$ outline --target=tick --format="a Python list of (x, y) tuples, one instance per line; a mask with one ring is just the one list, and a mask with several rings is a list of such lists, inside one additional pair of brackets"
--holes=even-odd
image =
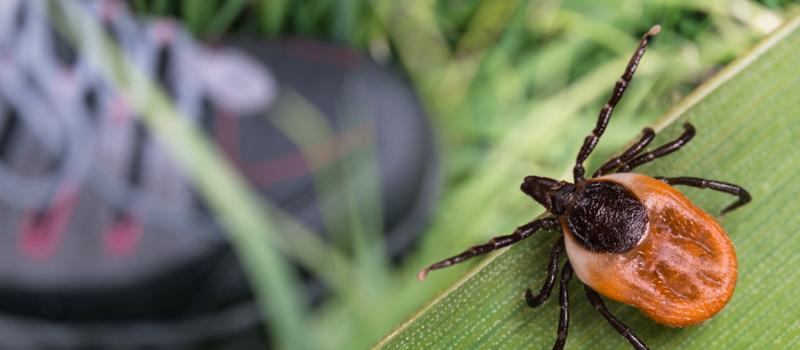
[(574, 272), (583, 283), (589, 302), (635, 349), (647, 349), (645, 343), (608, 311), (600, 295), (638, 308), (655, 321), (668, 326), (681, 327), (697, 324), (712, 317), (724, 307), (732, 295), (737, 277), (737, 261), (733, 245), (724, 230), (714, 218), (696, 206), (672, 186), (681, 185), (711, 189), (735, 195), (739, 198), (723, 210), (723, 214), (748, 203), (752, 198), (744, 188), (730, 183), (693, 177), (654, 177), (630, 172), (637, 167), (674, 152), (687, 144), (695, 134), (695, 128), (689, 123), (684, 124), (684, 132), (676, 139), (648, 152), (644, 151), (656, 135), (651, 128), (645, 128), (640, 139), (622, 153), (601, 165), (587, 180), (583, 163), (592, 152), (607, 126), (613, 111), (626, 89), (652, 37), (661, 31), (657, 24), (644, 35), (606, 104), (601, 110), (595, 128), (585, 139), (577, 157), (573, 171), (574, 183), (535, 176), (525, 177), (520, 189), (545, 207), (550, 215), (518, 227), (512, 234), (493, 238), (488, 243), (471, 247), (462, 253), (431, 265), (419, 273), (418, 278), (423, 280), (429, 271), (451, 266), (478, 255), (519, 242), (541, 229), (561, 230), (563, 234), (551, 249), (545, 283), (535, 295), (528, 288), (523, 297), (532, 309), (547, 300), (555, 284), (559, 258), (566, 249), (567, 258), (561, 270), (559, 285), (560, 315), (554, 349), (563, 349), (567, 339), (569, 319), (568, 285)]

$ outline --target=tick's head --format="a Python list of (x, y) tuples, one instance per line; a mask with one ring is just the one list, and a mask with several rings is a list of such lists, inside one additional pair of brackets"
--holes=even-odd
[(558, 181), (550, 178), (534, 176), (526, 176), (521, 186), (521, 190), (528, 195), (541, 204), (550, 212), (559, 216), (564, 213), (566, 204), (569, 198), (575, 189), (575, 185), (564, 181)]

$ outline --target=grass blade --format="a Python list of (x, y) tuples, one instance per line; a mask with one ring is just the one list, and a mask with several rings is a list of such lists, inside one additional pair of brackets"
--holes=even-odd
[[(720, 219), (739, 251), (739, 281), (733, 299), (723, 312), (703, 325), (682, 329), (668, 328), (655, 323), (633, 308), (608, 301), (611, 310), (653, 348), (794, 348), (800, 343), (800, 304), (791, 302), (800, 296), (800, 282), (793, 269), (800, 261), (800, 241), (797, 237), (800, 221), (796, 215), (800, 208), (798, 187), (791, 184), (800, 168), (800, 154), (795, 149), (800, 139), (800, 83), (800, 18), (794, 18), (752, 50), (695, 91), (663, 118), (659, 128), (662, 132), (653, 143), (660, 144), (676, 136), (684, 121), (691, 121), (698, 128), (698, 135), (686, 149), (640, 169), (645, 174), (672, 176), (682, 175), (707, 177), (742, 184), (753, 194), (754, 202)], [(377, 348), (488, 348), (497, 349), (548, 348), (554, 340), (558, 312), (552, 299), (535, 311), (526, 307), (520, 297), (525, 288), (538, 285), (543, 281), (548, 247), (557, 238), (554, 232), (542, 232), (528, 240), (492, 255), (380, 342)], [(572, 283), (573, 309), (568, 348), (624, 348), (628, 346), (585, 301), (577, 283)], [(700, 206), (717, 214), (732, 199), (724, 194), (692, 189), (682, 190)]]

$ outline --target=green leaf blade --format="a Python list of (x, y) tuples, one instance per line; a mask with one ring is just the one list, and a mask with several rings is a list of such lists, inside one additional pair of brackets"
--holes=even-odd
[[(800, 201), (800, 189), (795, 180), (800, 169), (800, 105), (800, 20), (796, 17), (743, 57), (732, 64), (688, 97), (664, 118), (664, 126), (653, 144), (660, 145), (678, 135), (684, 122), (691, 122), (697, 127), (698, 135), (685, 149), (636, 170), (649, 175), (702, 177), (736, 183), (748, 189), (753, 196), (753, 202), (719, 219), (736, 246), (739, 260), (739, 280), (732, 300), (722, 312), (702, 325), (680, 329), (670, 328), (657, 324), (632, 307), (608, 301), (609, 309), (653, 348), (693, 348), (716, 349), (743, 348), (793, 348), (800, 342), (800, 303), (795, 302), (800, 296), (800, 279), (795, 267), (800, 263)], [(378, 344), (379, 348), (394, 349), (421, 348), (432, 349), (490, 348), (494, 349), (549, 348), (555, 339), (558, 311), (555, 291), (548, 302), (536, 309), (529, 309), (520, 298), (527, 287), (538, 289), (544, 278), (548, 250), (558, 233), (542, 231), (531, 238), (485, 259), (467, 275)], [(587, 302), (580, 284), (573, 281), (571, 288), (571, 322), (567, 348), (617, 349), (629, 346)], [(735, 198), (721, 193), (680, 187), (700, 207), (716, 215)]]

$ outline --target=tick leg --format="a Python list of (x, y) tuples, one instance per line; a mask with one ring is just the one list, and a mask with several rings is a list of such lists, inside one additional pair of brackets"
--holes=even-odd
[(548, 266), (546, 279), (539, 292), (535, 295), (532, 294), (531, 289), (527, 289), (524, 295), (524, 299), (529, 307), (534, 308), (539, 306), (548, 299), (555, 283), (558, 266), (558, 260), (564, 248), (564, 239), (562, 235), (551, 248)]
[(541, 229), (550, 229), (559, 227), (557, 218), (552, 217), (535, 220), (519, 227), (511, 234), (492, 238), (488, 243), (471, 247), (465, 251), (457, 255), (433, 264), (418, 273), (418, 279), (423, 280), (429, 271), (448, 267), (462, 262), (472, 257), (490, 252), (499, 248), (505, 247), (520, 241), (530, 236), (537, 231)]
[(619, 333), (637, 350), (647, 350), (649, 349), (642, 340), (635, 335), (632, 330), (620, 321), (608, 311), (599, 294), (592, 289), (587, 285), (583, 285), (588, 298), (593, 307), (602, 314), (605, 319), (610, 323), (615, 330)]
[(751, 196), (743, 187), (733, 184), (725, 182), (692, 177), (656, 177), (656, 179), (660, 180), (670, 185), (684, 185), (701, 188), (707, 188), (727, 193), (738, 196), (738, 200), (723, 209), (722, 214), (724, 214), (737, 208), (751, 201)]
[(650, 152), (639, 155), (628, 162), (617, 171), (620, 172), (627, 172), (641, 165), (672, 153), (678, 150), (687, 144), (695, 135), (695, 129), (693, 125), (689, 123), (685, 123), (683, 126), (685, 130), (678, 138)]
[(645, 52), (646, 48), (652, 37), (660, 32), (660, 26), (656, 25), (651, 28), (641, 39), (638, 47), (630, 59), (623, 74), (618, 80), (612, 93), (604, 107), (600, 111), (596, 125), (592, 132), (586, 137), (576, 159), (576, 163), (573, 170), (574, 176), (574, 182), (577, 183), (583, 180), (585, 171), (583, 163), (593, 150), (603, 133), (616, 106), (626, 89), (641, 59)]
[(604, 175), (611, 172), (615, 169), (627, 162), (640, 153), (653, 139), (655, 135), (654, 130), (648, 127), (643, 129), (641, 138), (624, 152), (620, 155), (611, 159), (602, 165), (592, 176), (593, 178)]
[(568, 333), (569, 319), (569, 303), (568, 286), (572, 277), (573, 271), (570, 262), (566, 261), (561, 271), (561, 276), (559, 288), (559, 292), (560, 314), (557, 332), (557, 339), (553, 347), (553, 350), (562, 350), (565, 345)]

